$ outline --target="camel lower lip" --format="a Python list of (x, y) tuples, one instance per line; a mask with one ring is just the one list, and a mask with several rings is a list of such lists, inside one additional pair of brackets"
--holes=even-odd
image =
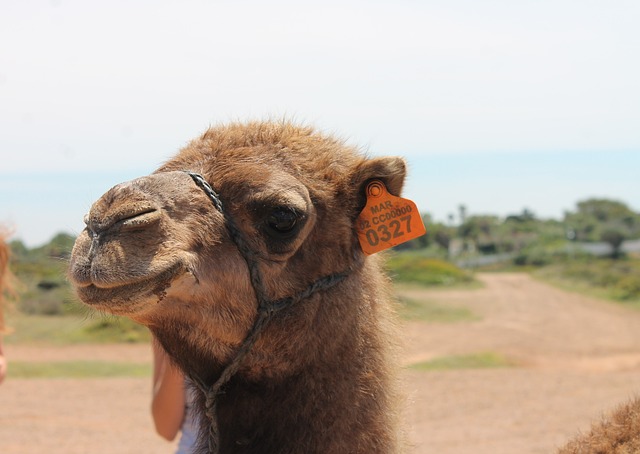
[(181, 264), (177, 264), (158, 274), (141, 281), (114, 287), (103, 288), (92, 285), (76, 288), (77, 293), (82, 302), (90, 306), (103, 310), (116, 313), (134, 311), (136, 306), (144, 300), (154, 295), (160, 300), (164, 297), (164, 292), (168, 288), (175, 277), (182, 272), (183, 268)]

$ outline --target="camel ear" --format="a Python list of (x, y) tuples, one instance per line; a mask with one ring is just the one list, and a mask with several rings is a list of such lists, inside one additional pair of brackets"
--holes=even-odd
[(406, 164), (404, 159), (399, 157), (383, 157), (366, 160), (362, 162), (356, 169), (352, 175), (351, 182), (353, 187), (357, 192), (356, 217), (366, 204), (366, 186), (372, 180), (378, 179), (383, 181), (389, 193), (396, 196), (400, 196), (403, 187), (406, 174)]

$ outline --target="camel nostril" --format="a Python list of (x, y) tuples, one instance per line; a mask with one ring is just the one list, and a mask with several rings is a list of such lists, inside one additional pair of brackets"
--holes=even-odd
[(147, 210), (132, 214), (127, 217), (124, 217), (118, 220), (114, 225), (120, 227), (125, 230), (132, 230), (146, 228), (146, 227), (159, 221), (161, 216), (160, 212), (154, 208)]
[(91, 237), (97, 237), (104, 233), (113, 229), (120, 230), (133, 230), (146, 228), (148, 226), (159, 221), (161, 217), (160, 211), (154, 207), (146, 204), (142, 206), (129, 206), (121, 207), (108, 213), (102, 213), (99, 211), (90, 213), (85, 220), (88, 232)]

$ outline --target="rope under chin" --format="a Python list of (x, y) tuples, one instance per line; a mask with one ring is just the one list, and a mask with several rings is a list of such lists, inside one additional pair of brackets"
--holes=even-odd
[(266, 326), (276, 313), (294, 305), (319, 291), (328, 289), (342, 281), (347, 277), (347, 273), (336, 273), (321, 278), (312, 283), (304, 290), (296, 295), (275, 300), (268, 300), (266, 294), (256, 255), (246, 242), (242, 233), (228, 213), (223, 209), (223, 205), (219, 196), (200, 174), (188, 171), (195, 184), (205, 192), (217, 210), (223, 215), (227, 229), (232, 239), (248, 266), (251, 283), (258, 303), (256, 320), (230, 362), (226, 365), (218, 379), (210, 386), (197, 377), (191, 377), (196, 386), (206, 397), (205, 413), (209, 421), (208, 448), (209, 454), (219, 454), (220, 444), (220, 436), (217, 415), (217, 398), (222, 388), (237, 372), (241, 366), (244, 359), (256, 342)]

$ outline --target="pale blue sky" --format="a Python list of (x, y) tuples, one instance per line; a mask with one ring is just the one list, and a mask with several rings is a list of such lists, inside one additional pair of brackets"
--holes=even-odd
[(442, 220), (462, 202), (474, 213), (508, 214), (526, 207), (543, 216), (558, 217), (580, 199), (591, 196), (618, 198), (639, 211), (640, 81), (640, 3), (632, 0), (549, 0), (512, 2), (508, 0), (376, 1), (176, 1), (150, 0), (98, 2), (75, 0), (8, 0), (0, 3), (0, 163), (0, 220), (30, 245), (40, 244), (59, 231), (78, 232), (91, 201), (115, 183), (150, 171), (210, 124), (224, 121), (286, 116), (336, 133), (376, 155), (405, 155), (413, 166), (406, 191), (420, 206)]
[(412, 165), (406, 192), (418, 201), (421, 210), (432, 213), (437, 220), (445, 221), (449, 212), (458, 218), (458, 205), (465, 204), (469, 214), (494, 214), (502, 217), (522, 212), (525, 207), (541, 218), (562, 219), (564, 212), (575, 210), (577, 201), (589, 198), (608, 198), (625, 202), (636, 211), (640, 211), (640, 152), (545, 152), (444, 154), (410, 158)]

